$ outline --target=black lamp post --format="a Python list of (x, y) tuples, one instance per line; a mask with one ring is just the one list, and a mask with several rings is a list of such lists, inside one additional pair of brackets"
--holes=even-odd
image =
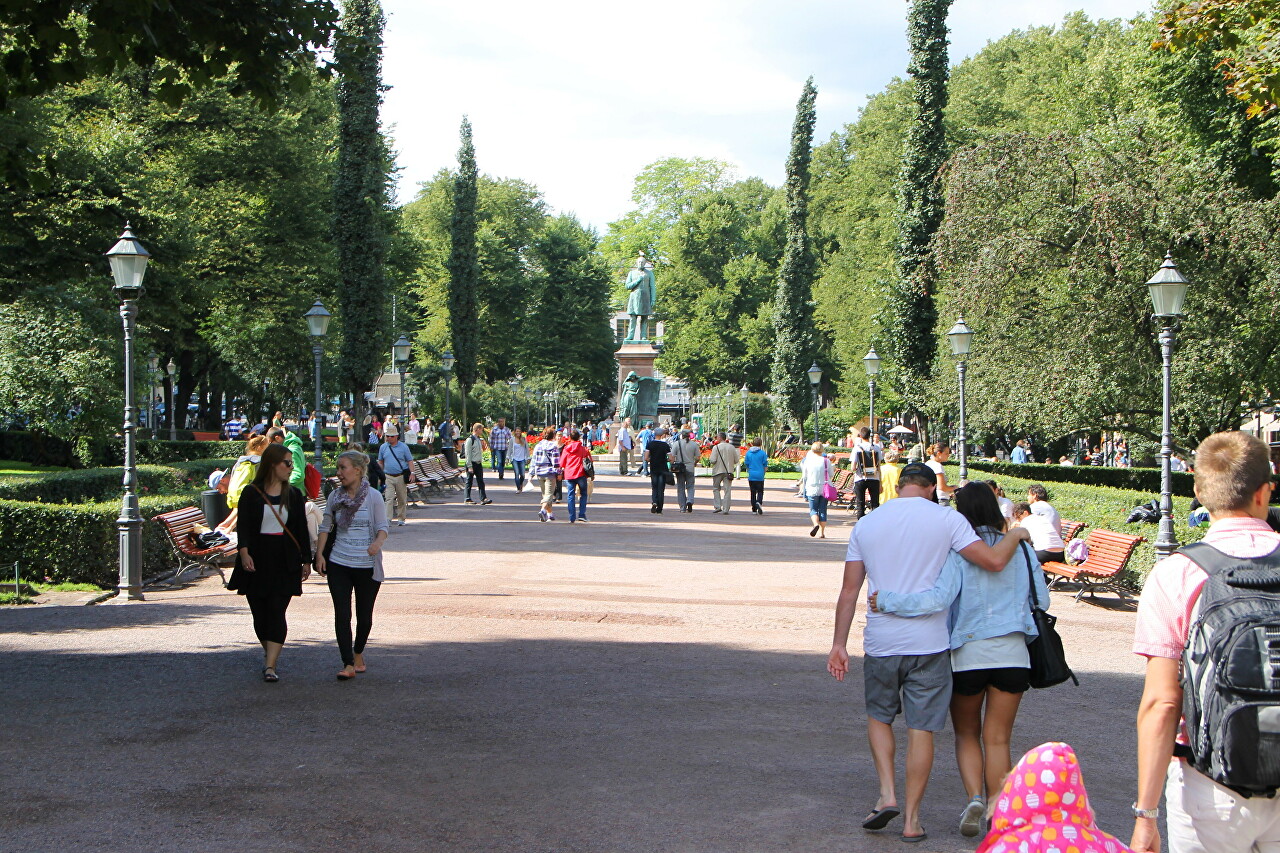
[(867, 355), (863, 359), (864, 367), (869, 378), (869, 406), (870, 428), (872, 435), (876, 435), (875, 408), (876, 377), (880, 370), (881, 362), (872, 345)]
[(447, 421), (451, 415), (450, 396), (450, 387), (449, 383), (451, 371), (455, 363), (455, 359), (451, 352), (447, 351), (442, 355), (441, 365), (445, 381), (445, 415), (444, 420)]
[(966, 367), (965, 360), (970, 353), (973, 334), (961, 316), (953, 327), (948, 331), (947, 335), (953, 354), (958, 360), (957, 367), (959, 382), (959, 421), (958, 440), (960, 445), (959, 478), (961, 482), (967, 479), (967, 450), (965, 389)]
[(136, 408), (133, 346), (138, 310), (137, 301), (145, 292), (142, 284), (150, 254), (137, 239), (127, 223), (126, 228), (115, 245), (106, 253), (115, 283), (112, 290), (121, 301), (119, 312), (123, 322), (124, 338), (124, 384), (125, 400), (123, 429), (125, 442), (122, 509), (117, 524), (119, 541), (118, 600), (143, 600), (141, 572), (142, 543), (141, 536), (143, 522), (137, 494), (136, 435)]
[(158, 415), (156, 403), (156, 388), (159, 371), (159, 357), (153, 350), (148, 357), (148, 419), (152, 434), (152, 440), (159, 439), (159, 430)]
[(314, 463), (317, 469), (323, 472), (322, 461), (323, 433), (326, 418), (322, 412), (322, 394), (321, 371), (323, 348), (323, 340), (326, 335), (331, 315), (324, 307), (320, 300), (316, 300), (313, 306), (304, 314), (313, 343), (315, 396), (315, 415), (317, 419), (317, 427), (314, 443)]
[(511, 427), (514, 428), (517, 424), (517, 397), (516, 392), (522, 377), (517, 375), (513, 378), (507, 381), (511, 392), (511, 404), (512, 408)]
[(814, 422), (813, 441), (820, 441), (820, 436), (818, 415), (819, 407), (819, 402), (818, 391), (823, 373), (821, 369), (815, 362), (811, 366), (807, 372), (812, 389)]
[(176, 374), (177, 368), (175, 363), (171, 357), (165, 369), (170, 381), (170, 441), (176, 441), (177, 437), (177, 427), (176, 420), (177, 416), (176, 395), (177, 390), (176, 385)]
[(1162, 358), (1162, 410), (1160, 518), (1157, 538), (1154, 544), (1158, 561), (1172, 554), (1178, 547), (1172, 514), (1171, 465), (1171, 362), (1177, 324), (1183, 313), (1183, 304), (1189, 285), (1168, 253), (1160, 269), (1147, 283), (1154, 308), (1153, 317), (1160, 321), (1161, 329), (1158, 337)]
[(407, 405), (405, 399), (405, 378), (410, 357), (411, 343), (403, 333), (393, 345), (393, 359), (396, 365), (400, 383), (400, 406), (401, 432), (406, 428), (407, 420)]

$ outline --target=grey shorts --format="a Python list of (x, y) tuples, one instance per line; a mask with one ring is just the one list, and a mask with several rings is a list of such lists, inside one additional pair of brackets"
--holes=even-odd
[(864, 658), (863, 671), (866, 710), (869, 717), (890, 725), (899, 713), (904, 713), (907, 728), (938, 733), (945, 728), (952, 691), (952, 676), (949, 650), (931, 655), (902, 655), (879, 657), (868, 656)]

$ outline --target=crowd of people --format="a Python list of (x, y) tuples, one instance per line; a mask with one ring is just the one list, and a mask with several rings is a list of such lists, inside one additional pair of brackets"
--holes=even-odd
[[(986, 837), (979, 850), (1159, 851), (1161, 840), (1156, 824), (1163, 792), (1170, 849), (1176, 853), (1280, 850), (1280, 754), (1274, 734), (1280, 699), (1270, 632), (1253, 646), (1256, 663), (1235, 647), (1211, 639), (1229, 618), (1280, 631), (1280, 535), (1268, 524), (1273, 478), (1269, 447), (1243, 432), (1220, 433), (1196, 450), (1195, 493), (1211, 523), (1203, 543), (1163, 559), (1148, 578), (1138, 607), (1134, 651), (1146, 660), (1145, 686), (1138, 712), (1134, 827), (1128, 847), (1095, 826), (1075, 755), (1065, 744), (1043, 744), (1025, 755), (1015, 769), (1010, 747), (1022, 697), (1032, 684), (1031, 644), (1039, 631), (1032, 611), (1050, 606), (1041, 563), (1065, 560), (1060, 517), (1043, 485), (1032, 484), (1024, 501), (1011, 501), (995, 481), (946, 482), (949, 448), (937, 444), (901, 465), (899, 448), (881, 446), (865, 428), (850, 443), (855, 523), (847, 548), (827, 669), (840, 682), (851, 673), (848, 643), (859, 601), (867, 593), (862, 665), (867, 734), (878, 777), (876, 796), (861, 826), (878, 832), (902, 817), (901, 841), (915, 843), (929, 837), (919, 815), (934, 761), (934, 736), (950, 723), (965, 800), (957, 812), (960, 834)], [(382, 551), (393, 521), (404, 524), (404, 482), (411, 459), (394, 420), (378, 423), (375, 455), (356, 442), (337, 459), (337, 485), (323, 501), (307, 485), (301, 441), (280, 424), (248, 438), (245, 456), (225, 474), (231, 515), (224, 529), (238, 537), (236, 567), (227, 586), (246, 597), (263, 654), (262, 678), (273, 683), (287, 635), (286, 610), (313, 568), (326, 579), (333, 603), (340, 681), (366, 671), (364, 655), (383, 574)], [(669, 488), (674, 487), (678, 512), (694, 511), (696, 467), (710, 467), (713, 513), (730, 512), (732, 479), (746, 468), (753, 512), (762, 513), (764, 476), (769, 460), (762, 441), (722, 430), (700, 440), (691, 428), (647, 423), (637, 432), (625, 419), (610, 430), (591, 424), (550, 426), (531, 434), (500, 419), (490, 430), (476, 422), (462, 444), (467, 503), (489, 504), (483, 455), (489, 454), (488, 473), (504, 481), (509, 463), (516, 493), (535, 485), (540, 522), (554, 521), (556, 502), (566, 501), (569, 523), (586, 522), (596, 469), (593, 445), (613, 437), (621, 476), (648, 475), (651, 513), (663, 513)], [(815, 442), (801, 460), (798, 492), (808, 503), (811, 536), (825, 539), (833, 466), (822, 442)], [(904, 798), (897, 795), (894, 723), (902, 716), (907, 730)], [(1195, 681), (1199, 693), (1187, 695), (1187, 678), (1221, 665), (1235, 681)], [(1251, 712), (1231, 719), (1224, 708), (1234, 689)], [(431, 440), (452, 441), (448, 418)], [(1202, 593), (1215, 604), (1205, 612), (1199, 606)], [(1236, 573), (1250, 581), (1232, 586)]]

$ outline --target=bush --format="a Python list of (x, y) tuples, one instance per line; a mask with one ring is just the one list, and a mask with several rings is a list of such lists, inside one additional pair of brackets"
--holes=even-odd
[[(67, 504), (109, 500), (122, 494), (123, 468), (98, 468), (88, 470), (53, 472), (38, 476), (0, 482), (0, 499), (53, 504)], [(192, 490), (197, 484), (192, 473), (172, 467), (138, 465), (138, 488), (140, 496), (149, 492), (158, 494)]]
[[(114, 587), (118, 578), (118, 534), (116, 523), (120, 510), (119, 500), (74, 504), (55, 504), (0, 499), (0, 563), (19, 562), (23, 576), (48, 578), (52, 582), (92, 583), (104, 588)], [(193, 505), (193, 497), (181, 495), (142, 496), (140, 504), (145, 521), (142, 532), (143, 553), (142, 558), (143, 578), (150, 578), (174, 569), (176, 562), (160, 525), (149, 520), (158, 514)]]
[[(992, 473), (995, 477), (1006, 476), (1015, 477), (1033, 482), (1063, 482), (1158, 493), (1160, 489), (1160, 468), (1110, 468), (1099, 466), (1067, 466), (1036, 464), (1021, 465), (975, 461), (968, 461), (969, 469)], [(1183, 497), (1193, 497), (1193, 474), (1185, 472), (1172, 472), (1172, 494)]]
[[(183, 461), (193, 461), (214, 458), (237, 458), (244, 453), (246, 441), (195, 442), (142, 439), (137, 442), (137, 460), (139, 464), (158, 464)], [(124, 441), (121, 437), (102, 439), (79, 437), (75, 444), (75, 453), (80, 467), (93, 468), (123, 465)]]
[(0, 431), (0, 458), (26, 462), (39, 466), (78, 467), (78, 462), (73, 444), (69, 441), (60, 437), (40, 432), (14, 431)]

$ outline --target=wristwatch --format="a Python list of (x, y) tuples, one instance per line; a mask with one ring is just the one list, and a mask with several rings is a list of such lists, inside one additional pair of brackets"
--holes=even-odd
[(1159, 807), (1151, 809), (1142, 809), (1138, 808), (1136, 802), (1131, 805), (1133, 816), (1137, 818), (1157, 819), (1159, 815)]

